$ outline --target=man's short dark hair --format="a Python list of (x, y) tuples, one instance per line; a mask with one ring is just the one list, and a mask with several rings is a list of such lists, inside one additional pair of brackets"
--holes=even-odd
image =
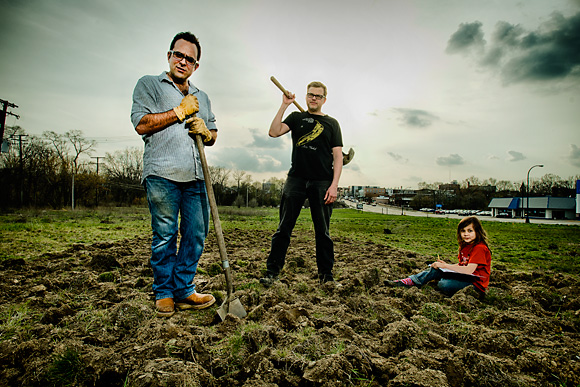
[(180, 32), (174, 37), (170, 45), (170, 50), (173, 50), (174, 47), (176, 42), (181, 39), (185, 40), (193, 44), (197, 47), (198, 54), (197, 56), (197, 60), (199, 61), (201, 57), (201, 47), (199, 41), (195, 35), (190, 32)]
[(316, 81), (314, 81), (307, 85), (307, 90), (312, 87), (318, 88), (322, 88), (324, 92), (324, 97), (326, 97), (327, 93), (327, 88), (322, 82)]

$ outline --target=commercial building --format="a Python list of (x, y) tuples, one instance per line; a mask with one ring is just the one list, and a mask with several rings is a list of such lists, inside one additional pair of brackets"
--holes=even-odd
[(498, 198), (493, 198), (489, 204), (489, 207), (492, 212), (492, 216), (499, 217), (505, 216), (514, 218), (519, 217), (524, 217), (529, 208), (529, 217), (543, 218), (548, 219), (575, 219), (577, 216), (576, 211), (576, 198), (567, 198), (546, 196), (548, 197), (529, 197), (529, 205), (526, 197)]

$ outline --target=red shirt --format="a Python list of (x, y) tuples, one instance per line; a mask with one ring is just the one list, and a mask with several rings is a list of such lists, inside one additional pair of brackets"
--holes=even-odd
[(460, 252), (458, 257), (460, 266), (466, 266), (470, 263), (474, 263), (478, 266), (472, 274), (480, 277), (473, 284), (480, 290), (484, 292), (488, 288), (491, 268), (491, 252), (487, 246), (483, 243), (479, 243), (475, 245), (470, 244), (463, 247)]

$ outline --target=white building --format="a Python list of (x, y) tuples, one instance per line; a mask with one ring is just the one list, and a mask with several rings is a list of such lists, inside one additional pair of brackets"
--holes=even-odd
[[(529, 217), (552, 219), (576, 219), (576, 198), (567, 198), (546, 196), (548, 197), (529, 197)], [(527, 198), (515, 197), (511, 198), (496, 198), (492, 199), (488, 206), (491, 210), (494, 217), (501, 216), (514, 217), (524, 217), (528, 209), (528, 205)]]

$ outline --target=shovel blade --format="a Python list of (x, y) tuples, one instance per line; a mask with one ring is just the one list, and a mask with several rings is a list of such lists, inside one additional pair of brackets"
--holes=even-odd
[(245, 310), (243, 306), (238, 298), (235, 299), (228, 302), (227, 298), (217, 311), (218, 315), (223, 322), (229, 312), (239, 318), (243, 318), (247, 316), (247, 312)]
[(354, 151), (351, 147), (348, 152), (349, 153), (344, 153), (343, 151), (343, 165), (346, 165), (351, 162), (354, 157), (355, 152)]

